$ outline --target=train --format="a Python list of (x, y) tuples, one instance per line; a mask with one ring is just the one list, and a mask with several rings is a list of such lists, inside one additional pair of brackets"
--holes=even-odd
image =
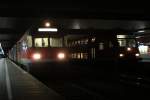
[[(9, 52), (9, 58), (24, 65), (29, 66), (34, 65), (32, 64), (51, 63), (60, 63), (75, 62), (84, 61), (89, 62), (110, 61), (125, 61), (123, 60), (137, 61), (141, 60), (140, 54), (138, 49), (138, 45), (136, 39), (133, 35), (115, 33), (111, 31), (105, 30), (105, 31), (93, 29), (59, 29), (56, 27), (54, 28), (37, 28), (31, 31), (31, 30), (26, 31), (24, 35), (22, 37), (12, 48)], [(50, 30), (45, 30), (43, 29), (48, 29)]]
[(38, 33), (34, 34), (28, 32), (26, 33), (25, 33), (23, 37), (18, 41), (10, 51), (9, 53), (9, 57), (15, 61), (16, 61), (24, 65), (29, 66), (38, 63), (58, 62), (66, 62), (68, 59), (68, 53), (66, 47), (65, 48), (64, 43), (63, 36), (56, 34), (55, 33), (50, 35), (46, 33), (47, 34), (41, 33), (43, 34), (36, 32)]
[[(69, 52), (71, 55), (70, 60), (83, 61), (93, 62), (106, 61), (137, 61), (141, 60), (141, 57), (139, 52), (137, 40), (133, 34), (118, 33), (116, 34), (111, 31), (105, 31), (89, 30), (86, 32), (81, 32), (80, 35), (78, 34), (71, 36), (74, 38), (68, 38), (68, 49), (70, 50)], [(85, 34), (88, 33), (90, 34)]]

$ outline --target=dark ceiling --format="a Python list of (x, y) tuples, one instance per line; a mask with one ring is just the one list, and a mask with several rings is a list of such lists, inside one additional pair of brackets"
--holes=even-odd
[(48, 2), (41, 2), (37, 1), (36, 3), (34, 2), (27, 2), (20, 1), (23, 3), (17, 2), (18, 3), (12, 2), (9, 3), (3, 2), (0, 3), (0, 43), (1, 41), (3, 47), (6, 51), (9, 50), (24, 33), (26, 30), (39, 21), (43, 19), (50, 19), (54, 20), (58, 23), (60, 27), (72, 29), (80, 29), (78, 28), (85, 29), (89, 28), (102, 29), (119, 29), (126, 30), (130, 32), (139, 30), (144, 29), (149, 29), (150, 27), (150, 13), (147, 8), (143, 8), (139, 6), (134, 7), (131, 5), (127, 5), (123, 6), (117, 4), (112, 6), (111, 3), (104, 5), (102, 3), (80, 2), (64, 2), (58, 3), (58, 1)]

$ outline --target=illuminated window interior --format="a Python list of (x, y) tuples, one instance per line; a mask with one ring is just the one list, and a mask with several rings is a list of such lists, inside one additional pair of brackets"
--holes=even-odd
[(88, 53), (81, 53), (81, 59), (87, 59), (88, 57)]
[(128, 36), (124, 35), (117, 35), (117, 38), (126, 38)]
[(122, 47), (136, 47), (136, 43), (135, 39), (130, 39), (127, 38), (123, 39), (118, 39), (119, 46)]
[(61, 38), (50, 38), (50, 46), (53, 47), (62, 47), (63, 45), (63, 39)]
[(80, 59), (80, 53), (77, 53), (77, 58)]
[(139, 48), (139, 52), (142, 54), (148, 54), (148, 50), (149, 52), (148, 47), (148, 46), (141, 45), (137, 48)]
[(34, 43), (35, 43), (35, 47), (48, 47), (48, 38), (35, 38)]
[(72, 58), (77, 59), (88, 59), (88, 53), (72, 53), (71, 56)]
[(32, 47), (32, 36), (27, 36), (27, 43), (28, 47)]
[(104, 48), (104, 43), (100, 42), (102, 43), (99, 43), (99, 50), (103, 50)]
[(119, 46), (123, 47), (126, 46), (126, 40), (124, 39), (119, 39), (118, 38)]

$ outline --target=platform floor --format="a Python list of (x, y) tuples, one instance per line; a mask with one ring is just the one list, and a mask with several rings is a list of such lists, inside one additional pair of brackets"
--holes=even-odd
[(30, 74), (23, 70), (18, 66), (14, 63), (8, 59), (7, 58), (3, 58), (1, 59), (0, 60), (0, 100), (65, 100), (60, 95), (51, 89), (47, 87), (39, 81), (30, 75)]

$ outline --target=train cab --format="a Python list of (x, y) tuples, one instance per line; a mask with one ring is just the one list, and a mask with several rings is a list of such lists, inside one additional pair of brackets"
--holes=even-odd
[(119, 52), (118, 56), (119, 60), (125, 60), (130, 61), (137, 60), (141, 60), (140, 53), (138, 47), (138, 45), (135, 37), (134, 39), (134, 36), (130, 35), (117, 35), (117, 39), (119, 44), (119, 48), (118, 52)]

